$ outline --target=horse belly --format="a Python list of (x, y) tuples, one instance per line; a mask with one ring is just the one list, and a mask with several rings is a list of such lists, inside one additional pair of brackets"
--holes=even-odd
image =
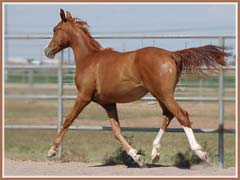
[(146, 95), (148, 91), (145, 88), (141, 87), (137, 87), (135, 88), (134, 88), (128, 91), (122, 92), (120, 92), (116, 91), (116, 96), (114, 96), (115, 102), (118, 103), (126, 103), (135, 101), (141, 98)]
[(98, 96), (100, 101), (102, 102), (117, 103), (126, 103), (135, 101), (141, 98), (146, 95), (148, 91), (143, 87), (142, 86), (134, 87), (126, 87), (122, 86), (124, 87), (117, 87), (113, 88), (110, 92), (106, 91), (101, 92)]

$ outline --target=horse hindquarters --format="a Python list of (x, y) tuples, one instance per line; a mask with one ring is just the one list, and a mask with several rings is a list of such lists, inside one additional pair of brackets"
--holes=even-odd
[[(144, 83), (146, 87), (150, 92), (160, 103), (164, 105), (169, 112), (175, 116), (184, 129), (185, 132), (190, 144), (192, 150), (203, 160), (207, 160), (207, 154), (201, 150), (202, 148), (197, 142), (191, 129), (191, 125), (187, 111), (183, 110), (179, 104), (175, 101), (174, 96), (174, 90), (180, 74), (178, 70), (177, 64), (172, 57), (167, 54), (165, 56), (163, 55), (160, 56), (159, 59), (148, 60), (148, 63), (145, 63), (145, 66), (142, 66), (141, 73)], [(160, 129), (159, 136), (154, 139), (157, 139), (159, 144), (163, 133)], [(157, 153), (153, 154), (154, 159)], [(153, 148), (155, 153), (154, 146)]]

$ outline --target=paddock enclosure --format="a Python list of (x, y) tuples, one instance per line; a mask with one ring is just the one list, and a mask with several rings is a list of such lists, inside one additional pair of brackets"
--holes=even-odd
[[(14, 47), (19, 46), (20, 42), (25, 41), (27, 45), (21, 48), (26, 52), (33, 48), (39, 48), (40, 63), (34, 63), (35, 55), (30, 53), (27, 63), (23, 64), (4, 62), (4, 136), (4, 154), (9, 164), (19, 160), (23, 160), (43, 162), (49, 161), (46, 156), (53, 138), (60, 129), (65, 116), (70, 112), (76, 96), (76, 89), (74, 83), (75, 66), (72, 61), (73, 55), (69, 49), (65, 50), (58, 54), (57, 59), (50, 62), (44, 60), (43, 49), (51, 37), (46, 35), (5, 35), (5, 42), (6, 50), (5, 57), (14, 51)], [(223, 168), (235, 167), (236, 151), (236, 101), (236, 71), (235, 66), (228, 65), (220, 70), (219, 74), (214, 74), (207, 78), (187, 77), (183, 74), (177, 86), (175, 93), (175, 98), (189, 113), (191, 122), (197, 138), (210, 154), (211, 162), (214, 166), (219, 166)], [(120, 146), (113, 137), (107, 116), (102, 108), (92, 102), (77, 118), (66, 135), (57, 155), (50, 163), (57, 163), (60, 159), (64, 162), (76, 161), (83, 163), (100, 163), (114, 152)], [(160, 127), (161, 119), (161, 110), (158, 104), (152, 96), (148, 95), (138, 101), (126, 104), (118, 104), (120, 122), (124, 135), (133, 138), (133, 143), (137, 149), (142, 148), (145, 153), (145, 161), (150, 163), (150, 154), (153, 140)], [(117, 35), (97, 35), (93, 36), (105, 47), (111, 40), (117, 45), (113, 49), (125, 51), (132, 49), (127, 44), (134, 44), (134, 47), (154, 46), (173, 50), (208, 44), (218, 45), (222, 47), (233, 47), (225, 51), (234, 52), (235, 44), (235, 36), (159, 36)], [(177, 121), (173, 120), (164, 136), (161, 148), (159, 165), (171, 166), (174, 162), (175, 155), (179, 152), (185, 152), (190, 149), (184, 133)], [(182, 43), (182, 47), (174, 46), (175, 42)], [(230, 61), (235, 59), (234, 54), (230, 57)]]

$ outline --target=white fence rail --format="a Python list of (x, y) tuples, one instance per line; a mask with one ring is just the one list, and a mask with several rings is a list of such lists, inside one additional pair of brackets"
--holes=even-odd
[[(57, 95), (5, 95), (5, 99), (40, 99), (44, 100), (51, 99), (58, 99), (58, 121), (57, 126), (50, 126), (46, 125), (42, 126), (28, 125), (5, 125), (4, 128), (17, 129), (56, 129), (59, 131), (62, 125), (63, 119), (63, 99), (75, 99), (77, 96), (69, 96), (63, 95), (63, 69), (74, 69), (76, 66), (68, 65), (63, 65), (62, 61), (63, 59), (63, 52), (61, 58), (57, 66), (51, 65), (20, 65), (5, 65), (5, 70), (14, 69), (58, 69), (58, 91)], [(220, 167), (224, 167), (224, 133), (235, 133), (235, 129), (224, 129), (224, 101), (235, 101), (235, 97), (224, 97), (224, 80), (223, 78), (224, 70), (235, 70), (235, 67), (225, 67), (221, 69), (219, 76), (219, 88), (218, 97), (176, 97), (176, 100), (181, 101), (213, 101), (218, 102), (219, 110), (219, 122), (218, 129), (194, 129), (195, 132), (217, 132), (219, 137), (219, 163)], [(99, 39), (190, 39), (219, 39), (219, 46), (225, 47), (224, 46), (225, 39), (235, 39), (235, 36), (191, 36), (187, 35), (179, 36), (171, 35), (173, 36), (159, 35), (147, 35), (143, 36), (139, 35), (95, 35), (94, 38)], [(49, 35), (6, 35), (5, 40), (11, 39), (18, 40), (28, 40), (45, 39), (49, 39), (52, 37)], [(81, 130), (111, 130), (111, 127), (97, 126), (71, 126), (70, 129)], [(158, 131), (158, 128), (138, 128), (122, 127), (122, 130), (127, 131)], [(171, 128), (166, 131), (171, 132), (182, 132), (182, 129), (175, 128)], [(154, 101), (155, 98), (147, 96), (140, 100), (147, 101)], [(58, 151), (58, 157), (60, 158), (62, 154), (62, 144)]]

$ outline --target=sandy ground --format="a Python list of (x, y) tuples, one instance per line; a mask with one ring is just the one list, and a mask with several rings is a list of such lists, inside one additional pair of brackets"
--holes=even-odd
[(139, 176), (143, 177), (150, 176), (177, 176), (175, 177), (188, 176), (192, 177), (201, 176), (221, 176), (219, 177), (228, 176), (235, 176), (236, 167), (233, 167), (225, 169), (221, 169), (217, 167), (213, 167), (208, 165), (201, 165), (193, 166), (189, 169), (182, 169), (174, 167), (167, 167), (159, 165), (148, 165), (142, 168), (128, 168), (123, 165), (109, 166), (105, 166), (100, 164), (94, 163), (88, 163), (70, 162), (66, 163), (54, 162), (43, 162), (21, 161), (6, 160), (5, 161), (4, 175), (7, 176)]

